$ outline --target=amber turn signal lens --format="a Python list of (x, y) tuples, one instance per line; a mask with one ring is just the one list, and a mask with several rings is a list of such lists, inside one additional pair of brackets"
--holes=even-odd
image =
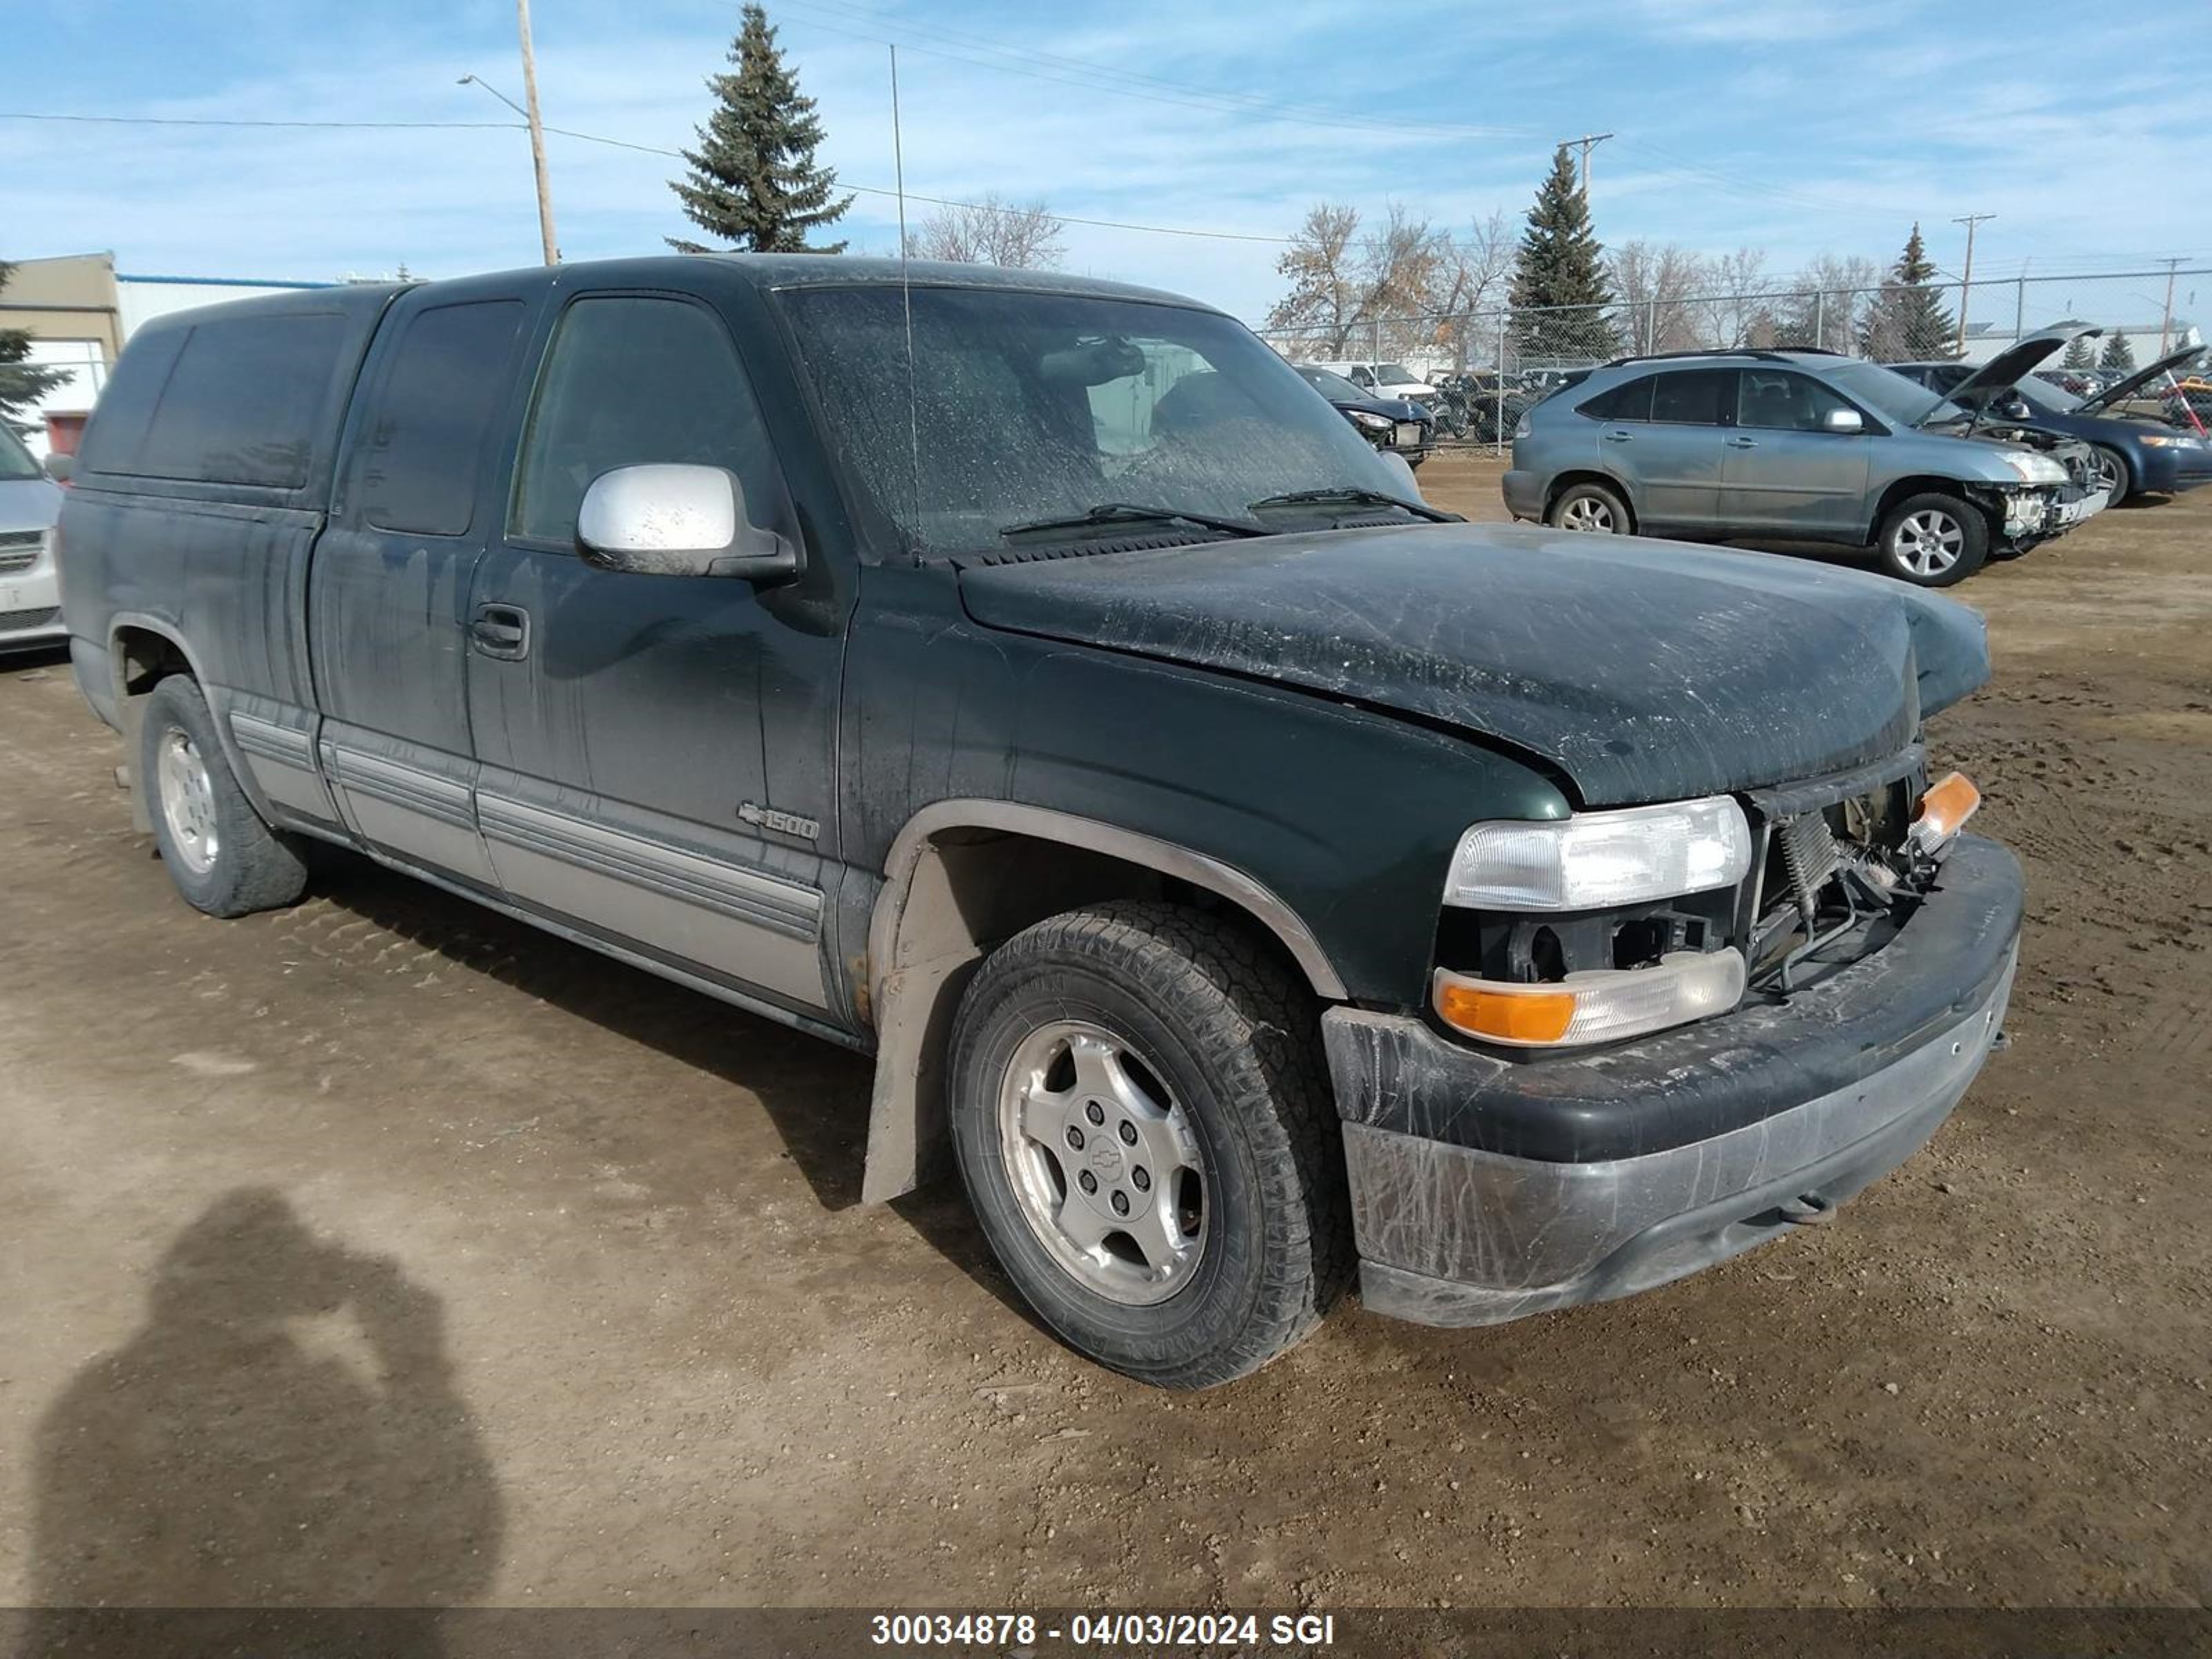
[(1436, 1004), (1439, 1015), (1449, 1024), (1472, 1035), (1513, 1043), (1555, 1043), (1565, 1036), (1576, 1011), (1577, 999), (1572, 992), (1504, 994), (1462, 981), (1445, 980), (1437, 986)]
[(1923, 852), (1931, 852), (1948, 842), (1973, 814), (1982, 800), (1977, 787), (1961, 773), (1954, 771), (1929, 788), (1922, 797), (1919, 811), (1911, 830), (1911, 841)]

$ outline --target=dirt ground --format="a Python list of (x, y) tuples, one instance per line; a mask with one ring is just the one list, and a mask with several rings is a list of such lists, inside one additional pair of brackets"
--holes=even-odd
[[(1312, 1342), (1253, 1380), (1197, 1398), (1159, 1395), (1076, 1360), (1023, 1316), (951, 1188), (878, 1209), (856, 1204), (868, 1079), (864, 1062), (360, 864), (332, 871), (298, 909), (225, 924), (178, 900), (112, 783), (118, 751), (52, 657), (0, 665), (0, 1601), (746, 1605), (2009, 1605), (2212, 1603), (2212, 1293), (2202, 1227), (2212, 1142), (2205, 956), (2212, 938), (2212, 489), (2194, 501), (2123, 511), (1957, 590), (1991, 619), (1996, 681), (1932, 727), (1931, 747), (1985, 790), (1984, 827), (2021, 850), (2033, 884), (2011, 1041), (1929, 1150), (1820, 1229), (1644, 1298), (1465, 1334), (1406, 1328), (1346, 1304)], [(1432, 500), (1497, 518), (1495, 463), (1440, 457), (1422, 476)]]

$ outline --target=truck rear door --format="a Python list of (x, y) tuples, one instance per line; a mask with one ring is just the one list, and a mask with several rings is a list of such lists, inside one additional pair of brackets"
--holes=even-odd
[(395, 301), (373, 349), (346, 428), (331, 521), (313, 551), (307, 593), (309, 650), (320, 725), (319, 757), (349, 828), (371, 848), (481, 887), (495, 886), (477, 823), (466, 680), (471, 580), (498, 517), (485, 497), (489, 456), (500, 447), (520, 353), (530, 334), (546, 277), (529, 273), (415, 290)]

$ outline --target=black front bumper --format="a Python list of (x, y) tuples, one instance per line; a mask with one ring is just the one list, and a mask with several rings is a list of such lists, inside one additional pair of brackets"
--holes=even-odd
[(2012, 975), (2023, 894), (2018, 863), (1996, 843), (1962, 836), (1929, 896), (1885, 947), (1782, 1002), (1750, 1004), (1734, 1013), (1607, 1052), (1515, 1061), (1476, 1053), (1413, 1017), (1333, 1009), (1323, 1025), (1344, 1131), (1366, 1301), (1377, 1310), (1431, 1323), (1486, 1323), (1663, 1284), (1815, 1218), (1909, 1156), (1937, 1127), (1970, 1085), (2001, 1024)]

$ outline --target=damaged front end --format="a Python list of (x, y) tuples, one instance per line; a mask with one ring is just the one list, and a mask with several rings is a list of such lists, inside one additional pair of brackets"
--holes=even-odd
[(1994, 547), (2002, 552), (2020, 553), (2079, 526), (2110, 504), (2108, 493), (2100, 483), (2094, 447), (2081, 441), (2001, 421), (1989, 425), (1975, 424), (1960, 436), (2005, 447), (2007, 463), (2021, 477), (2019, 483), (1972, 485), (1991, 513)]
[(1959, 774), (1931, 784), (1917, 744), (1880, 763), (1815, 780), (1656, 808), (1580, 814), (1549, 830), (1569, 855), (1548, 862), (1535, 825), (1474, 826), (1448, 884), (1431, 1018), (1340, 1007), (1324, 1016), (1324, 1030), (1344, 1132), (1364, 1299), (1376, 1310), (1431, 1324), (1485, 1324), (1651, 1289), (1816, 1221), (1910, 1156), (1942, 1124), (1996, 1042), (2013, 975), (2023, 899), (2018, 863), (1996, 845), (1961, 831), (1979, 796)]

